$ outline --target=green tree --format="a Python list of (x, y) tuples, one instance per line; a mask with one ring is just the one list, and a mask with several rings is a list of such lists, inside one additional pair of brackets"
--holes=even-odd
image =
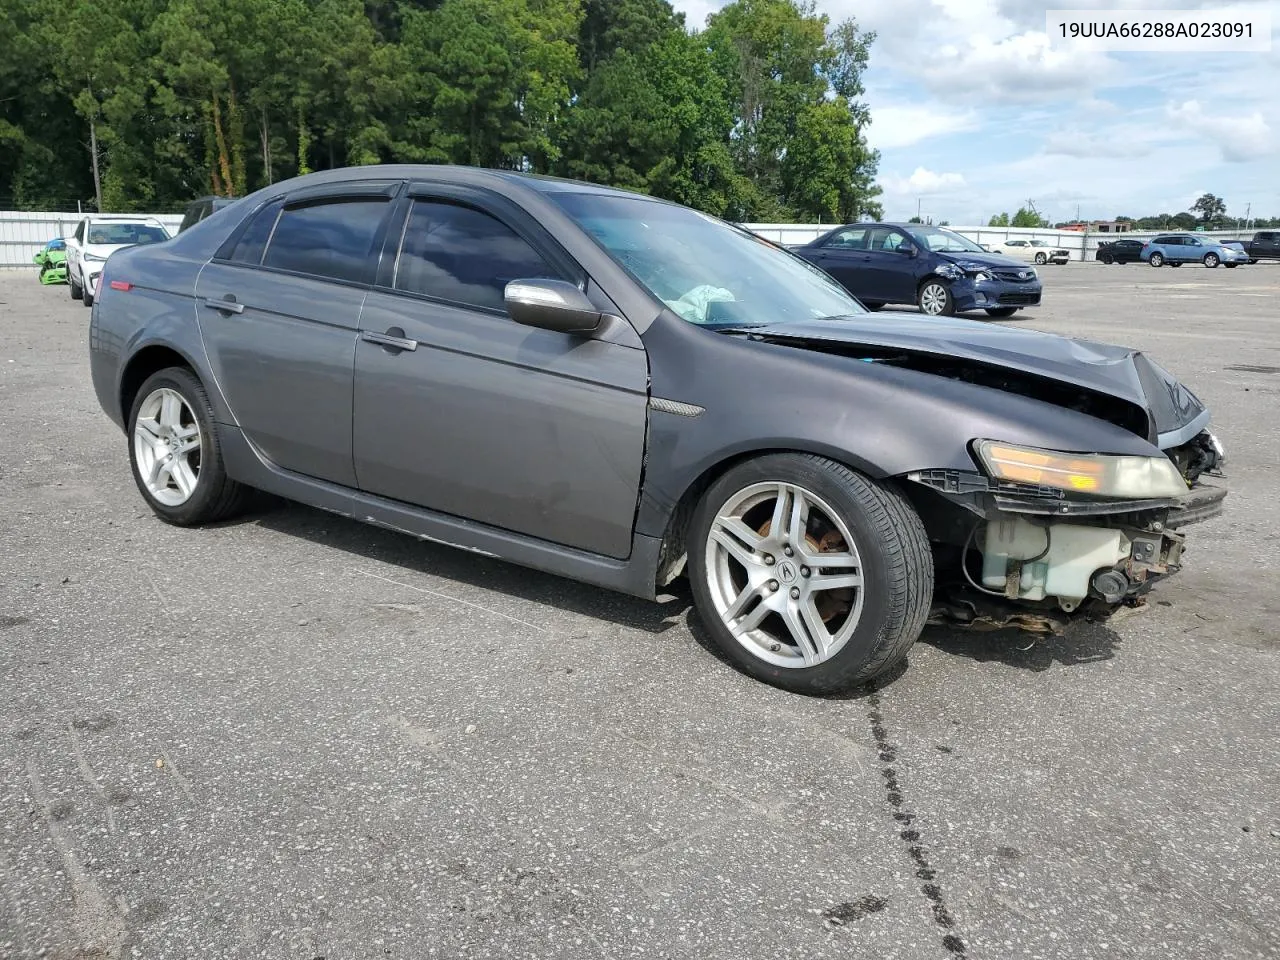
[(1192, 213), (1199, 213), (1201, 220), (1206, 226), (1224, 217), (1226, 213), (1226, 204), (1222, 199), (1211, 193), (1205, 193), (1189, 208)]
[(987, 226), (996, 227), (1010, 227), (1010, 215), (1006, 212), (991, 217)]
[(1009, 222), (1009, 226), (1020, 228), (1044, 228), (1049, 226), (1049, 222), (1032, 207), (1020, 207)]

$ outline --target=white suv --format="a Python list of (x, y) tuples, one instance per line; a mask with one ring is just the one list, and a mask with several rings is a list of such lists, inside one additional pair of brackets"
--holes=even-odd
[(82, 299), (86, 306), (92, 306), (99, 277), (108, 256), (115, 251), (133, 245), (158, 242), (170, 239), (169, 234), (159, 220), (153, 217), (131, 216), (90, 215), (81, 220), (72, 236), (66, 239), (67, 271), (70, 293), (73, 299)]

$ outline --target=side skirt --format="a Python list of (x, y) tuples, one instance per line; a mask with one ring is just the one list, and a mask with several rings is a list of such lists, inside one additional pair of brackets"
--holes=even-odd
[(646, 599), (655, 600), (655, 579), (662, 540), (635, 532), (630, 559), (619, 560), (577, 550), (502, 529), (413, 506), (286, 471), (262, 457), (237, 426), (218, 423), (221, 450), (229, 476), (246, 485), (346, 517), (439, 543)]

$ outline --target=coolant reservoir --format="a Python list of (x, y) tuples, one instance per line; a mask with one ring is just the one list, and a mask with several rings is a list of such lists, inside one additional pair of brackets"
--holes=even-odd
[(1131, 544), (1119, 530), (1063, 523), (1044, 525), (1032, 523), (1021, 516), (1009, 515), (987, 524), (983, 554), (983, 585), (1004, 593), (1011, 560), (1024, 561), (1018, 587), (1018, 599), (1039, 600), (1047, 596), (1056, 597), (1074, 604), (1087, 596), (1092, 575), (1099, 569), (1112, 567), (1129, 555)]

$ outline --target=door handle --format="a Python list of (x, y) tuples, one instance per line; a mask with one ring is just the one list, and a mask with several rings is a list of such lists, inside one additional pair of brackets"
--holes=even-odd
[(380, 333), (365, 331), (361, 333), (361, 337), (364, 341), (381, 346), (392, 352), (407, 351), (415, 351), (418, 346), (418, 341), (405, 337), (402, 329), (398, 327), (392, 327), (385, 333)]
[(203, 305), (220, 312), (238, 314), (242, 314), (245, 309), (244, 305), (236, 302), (233, 295), (228, 295), (221, 299), (209, 297), (203, 299)]

